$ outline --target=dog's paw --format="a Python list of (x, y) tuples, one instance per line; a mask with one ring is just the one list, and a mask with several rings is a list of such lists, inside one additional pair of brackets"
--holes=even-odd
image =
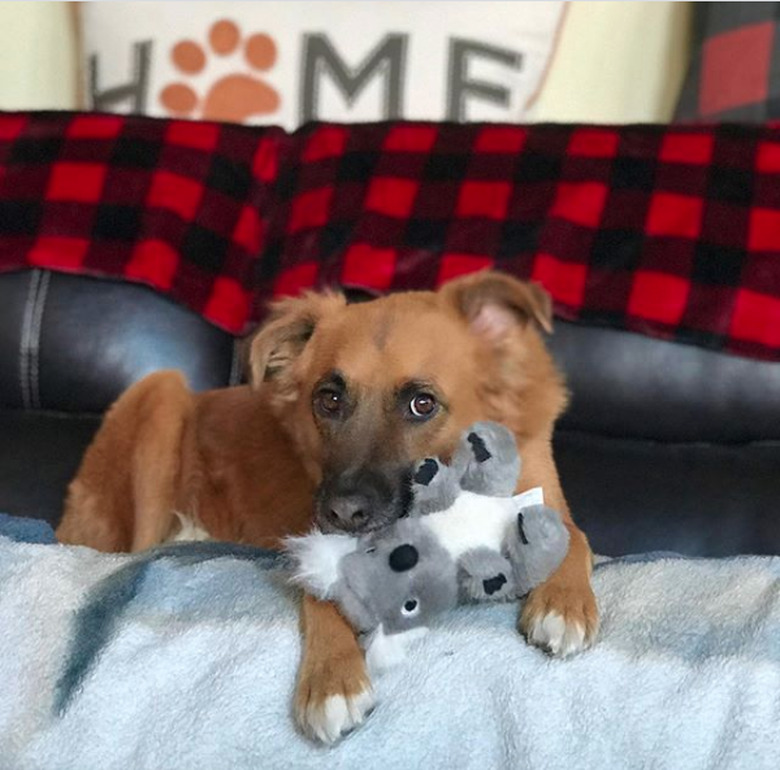
[(299, 680), (295, 705), (296, 720), (302, 732), (310, 738), (328, 744), (332, 744), (361, 724), (372, 711), (375, 701), (362, 657), (356, 661), (327, 661), (327, 665), (319, 666), (302, 671)]
[(327, 744), (332, 744), (361, 724), (370, 712), (374, 704), (373, 692), (369, 688), (355, 695), (329, 695), (320, 703), (310, 701), (298, 715), (298, 722), (300, 726), (309, 737)]
[(599, 619), (595, 597), (590, 586), (574, 589), (545, 584), (531, 592), (524, 606), (520, 622), (520, 629), (530, 643), (556, 656), (565, 657), (587, 648), (593, 641), (598, 633)]

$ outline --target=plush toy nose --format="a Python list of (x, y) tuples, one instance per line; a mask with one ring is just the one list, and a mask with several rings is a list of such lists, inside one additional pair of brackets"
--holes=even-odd
[(389, 555), (389, 564), (392, 570), (396, 572), (404, 572), (413, 568), (418, 562), (419, 558), (419, 554), (416, 548), (410, 544), (404, 544), (395, 548)]

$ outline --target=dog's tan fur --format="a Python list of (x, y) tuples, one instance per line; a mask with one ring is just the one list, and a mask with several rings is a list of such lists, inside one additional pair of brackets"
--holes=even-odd
[[(544, 643), (549, 621), (566, 631), (569, 651), (588, 643), (597, 631), (598, 615), (590, 582), (591, 554), (585, 537), (572, 521), (560, 485), (551, 449), (552, 426), (566, 404), (566, 390), (535, 326), (551, 325), (549, 298), (540, 289), (496, 273), (484, 272), (450, 282), (441, 291), (400, 293), (368, 303), (349, 305), (337, 294), (313, 294), (280, 302), (253, 342), (250, 355), (253, 385), (193, 395), (177, 372), (157, 372), (133, 386), (111, 408), (72, 482), (58, 536), (62, 542), (86, 544), (105, 551), (141, 550), (161, 542), (177, 532), (177, 512), (192, 518), (214, 538), (274, 547), (282, 537), (311, 527), (313, 495), (331, 448), (312, 410), (312, 393), (321, 377), (334, 369), (344, 373), (366, 401), (377, 405), (339, 451), (406, 462), (451, 451), (462, 429), (477, 419), (500, 420), (514, 431), (524, 463), (520, 489), (541, 485), (548, 503), (563, 513), (571, 535), (570, 553), (554, 575), (532, 593), (525, 605), (520, 626), (534, 642)], [(305, 597), (302, 606), (303, 649), (295, 711), (302, 728), (317, 733), (328, 700), (339, 696), (349, 700), (370, 688), (363, 658), (354, 634), (332, 605)], [(433, 382), (447, 404), (438, 416), (421, 426), (394, 420), (380, 395), (406, 381), (419, 378)]]

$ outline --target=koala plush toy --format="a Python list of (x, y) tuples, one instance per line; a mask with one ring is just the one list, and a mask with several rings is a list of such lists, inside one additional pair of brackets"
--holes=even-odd
[(334, 601), (362, 637), (370, 669), (381, 670), (403, 659), (408, 643), (422, 635), (436, 616), (462, 602), (505, 600), (523, 596), (557, 569), (568, 549), (569, 535), (558, 513), (544, 504), (540, 487), (514, 496), (521, 465), (512, 433), (497, 423), (479, 422), (465, 431), (449, 465), (431, 457), (418, 464), (412, 478), (412, 506), (409, 515), (378, 531), (360, 536), (314, 532), (286, 540), (286, 548), (292, 559), (295, 581), (317, 598)]

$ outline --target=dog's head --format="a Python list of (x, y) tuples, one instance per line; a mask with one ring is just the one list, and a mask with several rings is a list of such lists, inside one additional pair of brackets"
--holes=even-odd
[(458, 442), (461, 431), (476, 420), (491, 419), (505, 423), (520, 436), (547, 438), (565, 402), (565, 391), (536, 327), (551, 331), (550, 297), (538, 287), (495, 272), (482, 272), (449, 282), (440, 291), (399, 293), (365, 303), (348, 304), (340, 293), (311, 294), (278, 302), (249, 349), (252, 385), (264, 393), (283, 427), (289, 432), (312, 479), (319, 485), (316, 500), (316, 520), (324, 530), (371, 531), (407, 514), (410, 498), (410, 475), (416, 461), (435, 454), (447, 458)]

